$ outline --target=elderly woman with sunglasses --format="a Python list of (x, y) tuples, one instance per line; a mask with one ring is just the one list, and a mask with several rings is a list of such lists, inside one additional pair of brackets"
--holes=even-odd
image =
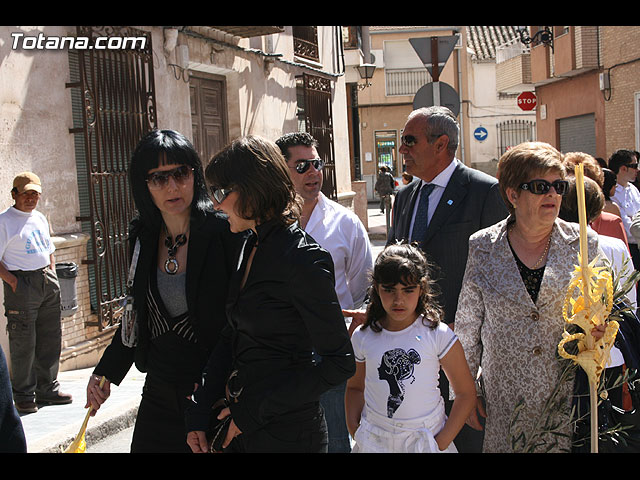
[[(287, 164), (276, 144), (256, 136), (239, 138), (213, 158), (206, 170), (207, 181), (211, 184), (216, 207), (227, 215), (231, 231), (249, 233), (237, 262), (237, 270), (231, 282), (227, 313), (229, 320), (224, 339), (211, 357), (201, 385), (194, 394), (194, 403), (187, 416), (188, 442), (195, 453), (207, 452), (209, 448), (205, 436), (211, 417), (211, 406), (223, 396), (230, 403), (217, 418), (231, 418), (222, 447), (228, 452), (326, 452), (328, 440), (325, 420), (319, 401), (320, 395), (350, 378), (356, 370), (353, 352), (334, 285), (334, 266), (330, 255), (299, 227), (300, 205)], [(233, 358), (228, 369), (222, 368), (223, 359)], [(312, 351), (321, 356), (320, 361), (314, 361)]]
[[(508, 218), (471, 236), (469, 244), (469, 255), (455, 320), (455, 330), (463, 346), (473, 376), (481, 372), (478, 384), (478, 407), (466, 421), (472, 428), (481, 429), (477, 414), (486, 417), (483, 452), (516, 452), (526, 450), (527, 446), (540, 442), (535, 451), (569, 451), (571, 446), (571, 428), (568, 421), (573, 381), (560, 382), (557, 408), (552, 409), (553, 422), (560, 422), (556, 432), (534, 437), (548, 418), (544, 407), (559, 382), (562, 367), (556, 351), (565, 327), (562, 312), (566, 291), (579, 254), (579, 225), (558, 219), (558, 215), (567, 186), (561, 153), (551, 146), (540, 141), (521, 144), (507, 151), (499, 160), (498, 175), (501, 193), (510, 211)], [(588, 258), (593, 260), (599, 251), (596, 232), (590, 231), (588, 239)], [(517, 421), (510, 425), (517, 412)]]
[[(233, 267), (231, 262), (240, 244), (229, 231), (227, 223), (214, 209), (206, 187), (201, 162), (192, 144), (180, 133), (170, 130), (153, 130), (142, 139), (133, 154), (129, 172), (129, 179), (138, 216), (131, 223), (129, 241), (135, 272), (131, 294), (134, 302), (138, 332), (136, 341), (122, 334), (122, 326), (118, 329), (95, 369), (87, 387), (87, 406), (91, 405), (97, 410), (108, 397), (111, 383), (119, 385), (134, 362), (139, 370), (147, 374), (134, 430), (131, 452), (191, 452), (185, 441), (184, 410), (212, 350), (226, 321), (225, 304), (229, 277)], [(101, 389), (99, 382), (102, 376), (107, 378)]]

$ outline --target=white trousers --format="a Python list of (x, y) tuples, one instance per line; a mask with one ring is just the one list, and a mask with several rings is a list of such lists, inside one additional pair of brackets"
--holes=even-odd
[(434, 437), (443, 427), (447, 419), (444, 409), (444, 403), (441, 401), (437, 408), (425, 417), (408, 421), (400, 421), (388, 418), (364, 408), (358, 428), (355, 433), (354, 439), (355, 443), (351, 453), (458, 453), (453, 441), (445, 450), (440, 451)]

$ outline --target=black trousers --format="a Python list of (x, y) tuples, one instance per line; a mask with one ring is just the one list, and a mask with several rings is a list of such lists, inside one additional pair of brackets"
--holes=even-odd
[(193, 384), (176, 385), (167, 383), (151, 375), (147, 374), (134, 429), (131, 447), (131, 453), (191, 453), (191, 449), (186, 442), (185, 409), (189, 402), (188, 397), (193, 393)]
[(327, 453), (328, 447), (328, 439), (327, 428), (323, 412), (318, 402), (297, 411), (282, 415), (277, 420), (254, 432), (237, 436), (225, 451), (225, 453)]

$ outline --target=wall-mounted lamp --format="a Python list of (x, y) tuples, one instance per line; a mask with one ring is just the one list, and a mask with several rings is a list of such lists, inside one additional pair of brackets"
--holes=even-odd
[(524, 44), (534, 44), (541, 43), (548, 46), (553, 50), (553, 34), (552, 27), (547, 26), (543, 26), (531, 37), (529, 33), (528, 27), (524, 26), (518, 26), (517, 31), (520, 37), (520, 41)]
[(189, 72), (188, 68), (189, 60), (189, 50), (187, 45), (177, 45), (174, 50), (175, 50), (175, 63), (168, 63), (169, 67), (173, 68), (175, 79), (182, 79), (185, 83), (189, 81)]
[(365, 82), (364, 84), (358, 84), (358, 90), (362, 90), (372, 85), (369, 81), (372, 77), (377, 67), (373, 64), (362, 64), (357, 67), (358, 72), (360, 76)]

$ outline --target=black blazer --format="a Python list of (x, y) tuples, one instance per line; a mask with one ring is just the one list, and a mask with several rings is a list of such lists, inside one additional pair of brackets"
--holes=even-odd
[[(445, 311), (444, 321), (449, 324), (454, 321), (459, 293), (461, 289), (467, 258), (469, 237), (478, 230), (492, 225), (505, 218), (509, 214), (499, 191), (497, 180), (489, 175), (458, 163), (429, 224), (425, 240), (421, 246), (431, 262), (436, 264), (437, 270), (435, 274), (440, 292), (440, 302)], [(400, 240), (408, 240), (412, 214), (421, 184), (420, 178), (399, 190), (394, 203), (392, 223), (387, 238), (387, 244)]]
[[(227, 372), (222, 367), (225, 361), (233, 359), (233, 369), (238, 373), (233, 382), (233, 390), (242, 388), (242, 393), (230, 407), (234, 421), (243, 434), (252, 433), (288, 413), (299, 412), (317, 402), (322, 393), (344, 382), (356, 372), (353, 351), (334, 286), (334, 266), (329, 253), (321, 247), (295, 223), (287, 227), (275, 219), (256, 226), (257, 233), (248, 237), (241, 266), (232, 279), (227, 308), (229, 326), (223, 332), (223, 339), (214, 350), (204, 374), (207, 381), (194, 393), (195, 402), (187, 412), (187, 430), (206, 430), (212, 405), (224, 392)], [(244, 287), (239, 287), (246, 268), (246, 261), (256, 240), (259, 244)], [(312, 350), (323, 359), (319, 362), (313, 362)]]
[[(188, 314), (198, 340), (198, 347), (204, 349), (203, 355), (206, 359), (219, 339), (220, 332), (226, 323), (225, 307), (228, 290), (229, 279), (233, 271), (233, 261), (237, 256), (241, 238), (231, 233), (227, 221), (216, 212), (203, 212), (195, 211), (192, 215), (188, 248), (188, 261), (185, 287), (187, 298)], [(133, 348), (126, 347), (121, 340), (121, 326), (117, 331), (94, 371), (96, 375), (104, 375), (113, 383), (118, 385), (127, 373), (134, 361), (139, 371), (147, 372), (147, 348), (150, 335), (147, 322), (147, 314), (146, 295), (151, 269), (156, 268), (157, 249), (159, 230), (144, 229), (135, 218), (130, 227), (130, 251), (133, 252), (136, 238), (140, 239), (141, 247), (134, 282), (133, 291), (139, 328), (139, 344)], [(196, 382), (200, 377), (200, 371), (193, 372)]]

